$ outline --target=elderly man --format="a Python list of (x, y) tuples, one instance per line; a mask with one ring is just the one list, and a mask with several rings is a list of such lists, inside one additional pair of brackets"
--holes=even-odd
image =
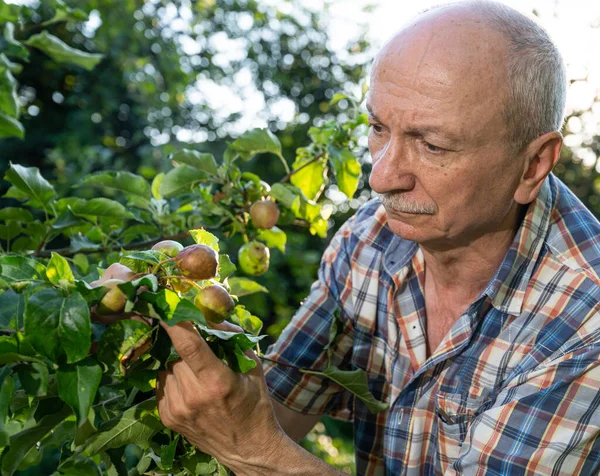
[(216, 456), (240, 475), (322, 475), (339, 473), (303, 450), (296, 443), (324, 413), (354, 421), (357, 470), (358, 474), (526, 474), (547, 475), (598, 474), (600, 467), (600, 224), (551, 172), (560, 155), (566, 76), (560, 55), (544, 31), (516, 11), (492, 2), (462, 2), (423, 13), (386, 44), (375, 60), (367, 106), (370, 114), (369, 148), (374, 162), (369, 184), (383, 197), (364, 206), (337, 233), (324, 255), (318, 278), (309, 297), (270, 352), (269, 357), (296, 367), (324, 368), (330, 323), (339, 317), (344, 327), (333, 348), (332, 365), (367, 370), (371, 392), (391, 405), (386, 412), (375, 415), (335, 383), (278, 364), (265, 366), (266, 384), (261, 369), (237, 376), (216, 358), (189, 325), (168, 330), (183, 359), (159, 381), (159, 410), (163, 421), (201, 449)]

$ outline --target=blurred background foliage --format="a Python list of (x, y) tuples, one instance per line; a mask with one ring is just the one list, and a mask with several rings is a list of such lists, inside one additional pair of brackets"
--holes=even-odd
[[(77, 49), (105, 55), (93, 72), (76, 66), (57, 65), (40, 51), (32, 49), (28, 60), (16, 60), (20, 65), (18, 98), (26, 139), (11, 138), (0, 140), (0, 165), (4, 171), (10, 162), (36, 167), (64, 193), (88, 196), (92, 189), (70, 189), (89, 173), (104, 170), (129, 170), (150, 179), (168, 168), (168, 155), (184, 147), (221, 155), (227, 142), (251, 127), (267, 127), (280, 137), (288, 163), (294, 162), (296, 149), (307, 144), (308, 127), (334, 119), (343, 122), (356, 113), (345, 99), (330, 107), (330, 100), (337, 92), (357, 93), (365, 79), (374, 53), (366, 39), (366, 26), (357, 25), (355, 36), (341, 53), (330, 48), (327, 5), (315, 12), (294, 0), (265, 1), (243, 0), (144, 0), (82, 0), (70, 3), (89, 14), (87, 22), (70, 21), (47, 24), (58, 1), (28, 2), (27, 21), (15, 28), (15, 38), (23, 41), (43, 28)], [(288, 230), (287, 254), (273, 251), (271, 270), (259, 279), (271, 292), (244, 297), (242, 303), (264, 320), (267, 333), (275, 339), (306, 295), (316, 276), (319, 260), (328, 240)], [(596, 215), (600, 217), (600, 175), (595, 164), (600, 153), (600, 131), (580, 134), (589, 111), (578, 111), (568, 118), (565, 129), (566, 144), (555, 172)], [(309, 434), (303, 445), (330, 463), (352, 473), (353, 464), (351, 426), (326, 419)], [(332, 186), (327, 198), (336, 209), (330, 221), (329, 236), (355, 209), (372, 197), (367, 181), (370, 167), (365, 140), (355, 152), (363, 164), (363, 176), (354, 199), (349, 201)], [(271, 183), (285, 175), (280, 162), (257, 158), (244, 166)], [(0, 50), (6, 52), (11, 46), (4, 41)], [(591, 108), (600, 108), (599, 100)]]

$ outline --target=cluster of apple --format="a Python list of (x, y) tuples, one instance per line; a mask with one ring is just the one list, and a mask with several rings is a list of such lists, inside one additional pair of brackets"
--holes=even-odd
[[(213, 323), (220, 323), (229, 317), (235, 308), (235, 302), (223, 285), (212, 281), (206, 284), (206, 280), (213, 280), (217, 275), (219, 263), (218, 253), (212, 247), (202, 244), (195, 244), (185, 247), (175, 240), (164, 240), (155, 244), (151, 249), (167, 257), (151, 272), (158, 273), (159, 280), (176, 292), (186, 293), (194, 286), (199, 288), (193, 302), (203, 313), (206, 319)], [(107, 268), (101, 278), (89, 284), (93, 287), (102, 286), (109, 289), (94, 310), (99, 320), (110, 321), (102, 316), (117, 316), (123, 314), (128, 299), (118, 285), (139, 277), (131, 268), (119, 263), (114, 263)], [(262, 274), (268, 270), (270, 259), (269, 248), (259, 241), (249, 241), (240, 248), (238, 254), (238, 265), (244, 273), (254, 276)], [(269, 200), (258, 200), (250, 207), (250, 216), (255, 227), (264, 229), (273, 228), (279, 217), (279, 210), (276, 204)], [(162, 267), (171, 262), (174, 266), (173, 271), (166, 274)], [(204, 281), (203, 286), (199, 286), (197, 281)]]

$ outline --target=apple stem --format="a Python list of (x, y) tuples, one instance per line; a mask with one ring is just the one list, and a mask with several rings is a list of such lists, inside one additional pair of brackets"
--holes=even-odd
[(184, 277), (186, 276), (174, 275), (165, 275), (167, 276), (163, 276), (159, 279), (175, 279), (184, 280), (190, 283), (198, 289), (200, 290), (203, 289), (198, 283), (191, 279)]
[(174, 257), (172, 258), (171, 258), (161, 261), (154, 266), (151, 272), (151, 274), (156, 274), (160, 267), (166, 263), (175, 261), (176, 258)]

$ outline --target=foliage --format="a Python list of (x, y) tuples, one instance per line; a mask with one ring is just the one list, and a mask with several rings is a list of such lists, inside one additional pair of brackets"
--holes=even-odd
[[(235, 251), (235, 237), (247, 242), (255, 239), (283, 252), (287, 242), (287, 230), (301, 227), (314, 235), (326, 237), (330, 209), (323, 206), (322, 194), (333, 178), (349, 199), (355, 193), (362, 170), (352, 151), (364, 129), (364, 114), (340, 124), (331, 121), (310, 129), (311, 144), (298, 150), (290, 170), (279, 139), (267, 129), (252, 129), (228, 144), (220, 159), (211, 154), (183, 148), (170, 156), (172, 167), (151, 180), (131, 172), (103, 170), (85, 178), (72, 191), (94, 190), (93, 199), (65, 193), (36, 168), (10, 163), (3, 178), (10, 184), (5, 196), (19, 206), (2, 208), (0, 307), (0, 437), (2, 475), (33, 468), (58, 474), (126, 473), (224, 474), (221, 465), (162, 426), (153, 395), (157, 372), (178, 357), (158, 321), (172, 325), (182, 321), (193, 321), (214, 352), (235, 371), (246, 372), (256, 364), (243, 353), (260, 343), (261, 321), (238, 302), (230, 318), (246, 331), (239, 334), (212, 329), (200, 309), (194, 305), (194, 297), (207, 285), (220, 284), (238, 301), (239, 297), (268, 292), (268, 288), (245, 276), (235, 276), (236, 266), (224, 249)], [(10, 26), (3, 37), (12, 49), (5, 52), (27, 58), (32, 47), (43, 51), (55, 62), (95, 68), (101, 56), (73, 48), (44, 30), (23, 41), (15, 39)], [(198, 281), (188, 279), (180, 261), (150, 247), (163, 239), (206, 245), (218, 252), (218, 271), (209, 279)], [(379, 411), (386, 407), (372, 399), (363, 376), (330, 367), (300, 370), (332, 378)], [(269, 198), (282, 210), (276, 227), (258, 230), (248, 216), (253, 202)], [(272, 157), (284, 166), (285, 174), (278, 182), (269, 184), (258, 175), (239, 168), (259, 154), (262, 161)], [(41, 26), (84, 17), (83, 13), (56, 1), (54, 15)], [(107, 265), (120, 261), (132, 274), (109, 288), (110, 279), (101, 278)], [(108, 304), (107, 299), (134, 318), (122, 320), (99, 313)], [(19, 111), (10, 100), (1, 104), (3, 112), (18, 124)], [(19, 85), (12, 73), (1, 94), (13, 98)], [(16, 7), (5, 12), (3, 21), (16, 20), (29, 9)], [(3, 129), (5, 136), (23, 137), (20, 127)], [(330, 336), (335, 340), (335, 325)]]

